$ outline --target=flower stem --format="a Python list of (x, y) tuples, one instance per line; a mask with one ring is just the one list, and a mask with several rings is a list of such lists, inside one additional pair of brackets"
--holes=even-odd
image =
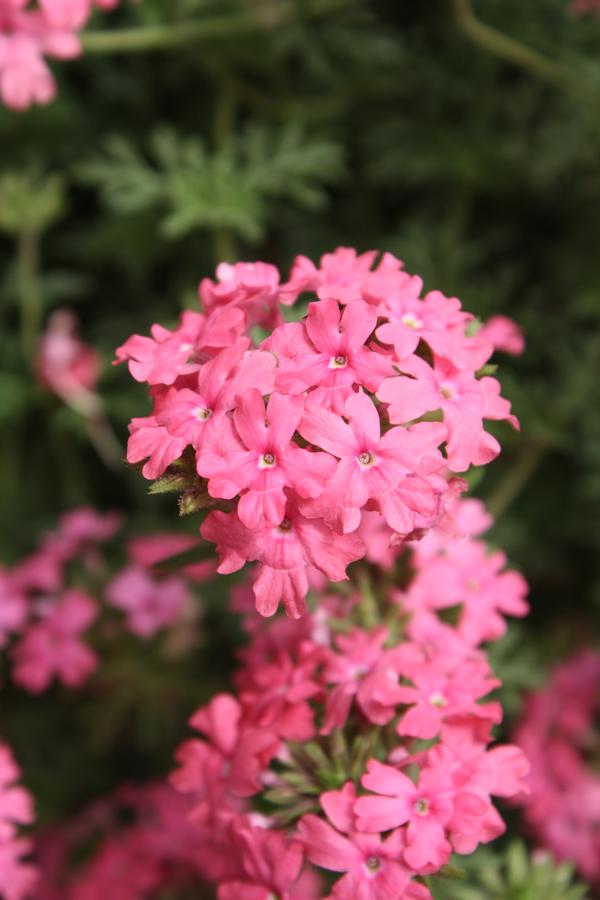
[(23, 353), (31, 368), (35, 367), (42, 311), (42, 295), (39, 277), (39, 237), (35, 231), (24, 230), (18, 235), (17, 250), (17, 277), (20, 311), (21, 338)]
[(116, 30), (90, 31), (82, 34), (81, 39), (84, 52), (97, 54), (142, 52), (174, 48), (190, 44), (199, 43), (261, 30), (261, 24), (255, 15), (245, 13), (237, 15), (217, 16), (206, 19)]
[(465, 33), (473, 42), (494, 55), (530, 72), (538, 77), (563, 87), (573, 87), (575, 79), (566, 67), (541, 53), (502, 33), (479, 20), (474, 13), (470, 0), (451, 0), (457, 22)]

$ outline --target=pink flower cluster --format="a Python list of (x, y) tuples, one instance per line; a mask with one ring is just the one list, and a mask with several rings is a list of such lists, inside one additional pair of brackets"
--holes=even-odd
[[(104, 900), (107, 896), (121, 900), (138, 900), (177, 890), (182, 891), (197, 884), (200, 874), (198, 869), (199, 835), (189, 816), (190, 802), (163, 783), (153, 783), (143, 787), (123, 786), (112, 796), (100, 799), (67, 824), (42, 834), (36, 844), (36, 856), (44, 874), (43, 881), (37, 888), (36, 900)], [(80, 864), (73, 866), (72, 858), (75, 853), (79, 856)]]
[(13, 0), (0, 0), (0, 98), (8, 107), (18, 110), (24, 109), (35, 103), (44, 105), (54, 99), (56, 89), (54, 78), (45, 61), (46, 56), (61, 59), (71, 59), (80, 55), (81, 49), (78, 33), (85, 25), (95, 6), (105, 10), (114, 9), (120, 0)]
[[(399, 542), (423, 533), (439, 521), (464, 484), (455, 474), (494, 459), (501, 447), (484, 426), (484, 420), (505, 420), (518, 427), (497, 381), (484, 370), (495, 346), (519, 352), (518, 331), (505, 320), (478, 331), (474, 317), (462, 309), (459, 300), (434, 291), (422, 295), (422, 279), (408, 274), (400, 261), (387, 252), (374, 267), (378, 255), (342, 248), (322, 257), (318, 267), (303, 256), (295, 260), (288, 283), (282, 284), (276, 268), (265, 263), (220, 264), (216, 281), (204, 278), (199, 287), (204, 312), (185, 311), (174, 331), (154, 324), (150, 337), (132, 336), (117, 352), (117, 362), (127, 361), (134, 379), (148, 383), (153, 403), (151, 415), (131, 421), (127, 457), (129, 463), (143, 462), (142, 474), (150, 480), (179, 471), (193, 460), (193, 476), (213, 508), (201, 526), (202, 537), (217, 544), (220, 573), (232, 573), (248, 562), (257, 562), (254, 589), (258, 611), (271, 616), (282, 600), (289, 616), (303, 615), (309, 585), (346, 579), (346, 567), (367, 553), (363, 532), (378, 520)], [(313, 296), (302, 321), (284, 322), (283, 311), (304, 294)], [(256, 347), (248, 337), (258, 328), (271, 332)]]
[(5, 742), (0, 742), (0, 895), (6, 900), (19, 900), (31, 896), (31, 892), (37, 881), (37, 870), (26, 860), (32, 849), (32, 843), (28, 838), (20, 837), (18, 833), (19, 826), (29, 826), (33, 821), (34, 815), (32, 798), (28, 791), (16, 783), (22, 774)]
[(531, 772), (528, 779), (529, 795), (521, 799), (525, 821), (533, 837), (540, 846), (549, 849), (557, 859), (573, 862), (585, 878), (600, 887), (600, 775), (593, 765), (600, 751), (600, 736), (597, 729), (597, 717), (600, 710), (600, 654), (591, 650), (584, 650), (555, 669), (545, 687), (531, 695), (527, 700), (523, 717), (515, 733), (515, 740), (531, 760)]
[[(252, 637), (235, 680), (236, 694), (219, 694), (195, 713), (189, 723), (201, 736), (185, 741), (176, 753), (179, 766), (171, 782), (194, 801), (193, 817), (202, 837), (202, 877), (217, 884), (219, 900), (252, 900), (274, 894), (284, 900), (324, 897), (318, 869), (340, 874), (327, 897), (343, 900), (425, 900), (432, 896), (424, 880), (448, 863), (452, 853), (465, 854), (501, 835), (505, 826), (491, 799), (523, 793), (529, 767), (523, 752), (514, 745), (492, 745), (492, 727), (502, 719), (499, 702), (485, 698), (501, 683), (493, 675), (480, 644), (491, 633), (497, 637), (498, 594), (508, 595), (516, 586), (502, 583), (496, 567), (485, 593), (491, 625), (475, 632), (460, 621), (455, 628), (436, 616), (436, 610), (450, 605), (441, 601), (436, 608), (414, 596), (404, 641), (401, 637), (404, 617), (386, 589), (374, 597), (359, 591), (323, 595), (316, 612), (295, 623), (284, 617), (258, 621), (252, 615), (248, 587), (237, 587), (234, 600)], [(407, 571), (413, 571), (402, 596), (409, 596), (435, 555), (443, 559), (442, 547), (479, 545), (470, 535), (483, 529), (490, 521), (476, 501), (454, 502), (453, 524), (463, 537), (436, 528), (426, 537), (427, 551), (411, 544)], [(461, 580), (463, 556), (448, 554), (457, 576), (447, 571), (453, 606), (461, 604), (453, 588)], [(440, 581), (436, 594), (443, 601), (446, 586)], [(404, 554), (389, 575), (397, 578)], [(362, 624), (366, 615), (374, 624)]]
[(70, 687), (77, 686), (87, 679), (97, 665), (97, 656), (83, 640), (83, 634), (97, 618), (99, 608), (94, 598), (80, 587), (70, 586), (67, 574), (70, 564), (76, 559), (92, 572), (100, 563), (97, 546), (111, 537), (119, 527), (119, 517), (113, 514), (103, 516), (88, 507), (75, 510), (62, 516), (57, 529), (45, 535), (34, 552), (9, 569), (0, 570), (0, 644), (5, 647), (9, 641), (13, 642), (10, 652), (13, 664), (12, 677), (15, 682), (35, 694), (47, 689), (55, 678)]
[[(113, 513), (102, 515), (87, 506), (67, 513), (61, 517), (57, 528), (43, 537), (35, 551), (10, 568), (0, 568), (0, 648), (9, 647), (14, 682), (32, 693), (43, 693), (55, 679), (69, 687), (79, 687), (98, 667), (98, 656), (85, 639), (85, 634), (94, 623), (102, 624), (111, 606), (125, 614), (126, 629), (142, 639), (151, 638), (163, 629), (173, 629), (180, 623), (188, 623), (196, 617), (191, 585), (209, 579), (214, 570), (213, 562), (191, 565), (174, 575), (162, 575), (154, 569), (155, 565), (198, 544), (197, 539), (183, 535), (159, 533), (134, 537), (126, 544), (127, 564), (112, 576), (99, 546), (114, 536), (120, 527), (120, 516)], [(95, 583), (94, 595), (80, 587), (82, 579)]]

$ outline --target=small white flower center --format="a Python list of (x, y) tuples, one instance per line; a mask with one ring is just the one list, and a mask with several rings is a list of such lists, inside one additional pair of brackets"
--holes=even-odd
[(375, 456), (369, 451), (362, 451), (357, 458), (359, 463), (361, 467), (366, 468), (373, 465), (376, 460)]
[(401, 317), (401, 322), (408, 327), (412, 328), (416, 330), (422, 328), (423, 322), (419, 319), (412, 313), (408, 313)]
[(198, 407), (194, 409), (194, 414), (197, 419), (204, 421), (210, 418), (213, 414), (213, 410), (209, 408), (205, 407)]
[(440, 708), (446, 707), (448, 702), (445, 696), (440, 692), (433, 692), (429, 697), (429, 703), (434, 706)]
[(366, 867), (371, 871), (375, 871), (380, 868), (381, 863), (379, 858), (374, 856), (369, 856), (365, 862)]
[(271, 468), (276, 465), (276, 456), (272, 453), (268, 452), (263, 454), (259, 458), (259, 462), (258, 464), (260, 469)]
[(413, 803), (413, 808), (416, 813), (421, 816), (426, 816), (429, 811), (429, 801), (425, 798), (419, 798)]
[(347, 358), (343, 355), (337, 355), (331, 358), (329, 365), (329, 367), (333, 369), (342, 368), (346, 367), (348, 362)]
[(451, 400), (456, 396), (457, 392), (453, 385), (447, 382), (441, 384), (439, 390), (441, 395), (444, 399)]

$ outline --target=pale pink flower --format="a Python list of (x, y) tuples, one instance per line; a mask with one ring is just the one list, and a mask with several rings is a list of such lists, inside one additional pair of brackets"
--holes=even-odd
[(107, 587), (106, 596), (109, 603), (127, 614), (127, 626), (131, 632), (143, 638), (152, 637), (159, 630), (174, 625), (182, 616), (191, 599), (187, 585), (181, 577), (175, 575), (158, 580), (154, 578), (143, 568), (130, 564), (115, 576)]
[(100, 374), (101, 362), (99, 354), (91, 347), (80, 340), (77, 335), (77, 323), (75, 317), (67, 310), (58, 310), (50, 317), (47, 328), (40, 341), (37, 362), (38, 375), (42, 383), (61, 398), (93, 413), (99, 404), (94, 392)]

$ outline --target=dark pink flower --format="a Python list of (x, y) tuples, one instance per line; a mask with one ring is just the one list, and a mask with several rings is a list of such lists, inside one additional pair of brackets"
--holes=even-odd
[(377, 312), (362, 300), (351, 301), (341, 313), (337, 300), (327, 299), (309, 305), (308, 315), (303, 323), (294, 323), (279, 326), (265, 345), (277, 355), (279, 363), (275, 387), (282, 393), (299, 394), (310, 389), (310, 402), (342, 415), (345, 402), (356, 384), (375, 392), (386, 375), (392, 374), (391, 357), (367, 348), (366, 344), (377, 323)]
[(437, 447), (447, 434), (440, 423), (422, 423), (410, 429), (393, 427), (381, 437), (380, 419), (376, 407), (366, 394), (359, 392), (348, 397), (344, 411), (347, 421), (312, 403), (308, 406), (299, 428), (305, 439), (339, 458), (340, 462), (324, 493), (313, 503), (303, 504), (303, 511), (310, 516), (321, 517), (340, 533), (355, 531), (360, 523), (360, 510), (368, 503), (380, 511), (389, 527), (395, 531), (406, 535), (436, 516), (439, 506), (439, 495), (447, 483), (441, 478), (439, 483), (427, 480), (427, 476), (442, 469), (444, 461)]
[(237, 509), (240, 520), (248, 528), (279, 525), (284, 517), (286, 505), (285, 487), (293, 488), (302, 497), (314, 497), (322, 493), (326, 480), (335, 467), (335, 460), (325, 453), (314, 453), (297, 446), (291, 442), (303, 413), (304, 399), (272, 393), (265, 410), (263, 398), (258, 390), (252, 388), (239, 398), (234, 415), (235, 433), (230, 431), (219, 454), (204, 452), (198, 458), (198, 472), (209, 479), (208, 488), (212, 496), (230, 499), (241, 494)]

